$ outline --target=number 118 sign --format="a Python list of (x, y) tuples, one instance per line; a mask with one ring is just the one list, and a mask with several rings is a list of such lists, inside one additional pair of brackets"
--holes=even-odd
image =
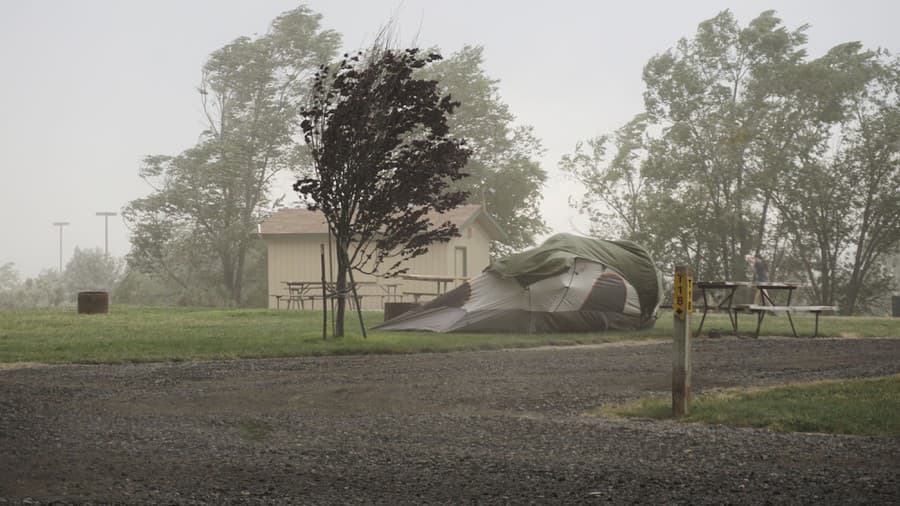
[(684, 320), (686, 314), (693, 312), (693, 304), (692, 277), (683, 272), (676, 272), (674, 280), (674, 303), (673, 305), (675, 317)]

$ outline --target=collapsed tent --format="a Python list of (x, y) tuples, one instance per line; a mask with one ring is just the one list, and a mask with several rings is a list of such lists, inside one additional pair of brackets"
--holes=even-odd
[(535, 333), (597, 331), (611, 329), (637, 329), (653, 327), (662, 295), (661, 278), (649, 254), (639, 245), (626, 241), (609, 241), (558, 233), (539, 247), (495, 261), (480, 275), (422, 306), (390, 320), (375, 328), (386, 330), (426, 330), (438, 332), (502, 332)]

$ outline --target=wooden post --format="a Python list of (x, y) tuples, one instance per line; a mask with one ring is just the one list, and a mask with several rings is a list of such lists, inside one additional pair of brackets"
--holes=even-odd
[(690, 403), (691, 369), (690, 353), (691, 341), (692, 283), (692, 272), (690, 266), (676, 266), (674, 282), (673, 347), (672, 403), (673, 409), (673, 416), (677, 418), (689, 414)]
[(328, 310), (328, 301), (325, 265), (325, 250), (324, 245), (320, 244), (321, 268), (322, 293), (323, 295), (323, 340), (327, 340), (327, 324), (328, 320), (327, 316)]

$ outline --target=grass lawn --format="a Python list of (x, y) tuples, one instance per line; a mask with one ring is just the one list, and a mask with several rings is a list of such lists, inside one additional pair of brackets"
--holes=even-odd
[[(439, 352), (596, 343), (671, 338), (672, 318), (664, 315), (653, 329), (634, 332), (619, 331), (571, 334), (437, 334), (422, 332), (371, 332), (368, 339), (362, 339), (355, 313), (349, 313), (346, 321), (347, 335), (341, 339), (322, 340), (322, 316), (321, 312), (254, 309), (182, 308), (169, 307), (161, 308), (113, 306), (109, 315), (77, 315), (74, 308), (55, 308), (0, 310), (0, 363), (114, 363), (349, 354)], [(845, 337), (900, 337), (900, 319), (821, 317), (820, 335)], [(763, 335), (791, 335), (786, 316), (766, 317)], [(708, 329), (730, 329), (726, 315), (712, 313), (704, 326), (704, 335)], [(800, 335), (812, 336), (813, 316), (798, 315), (795, 319)], [(368, 328), (382, 322), (381, 312), (364, 312)], [(755, 329), (755, 319), (744, 317), (741, 321), (741, 333), (752, 334)], [(694, 329), (699, 323), (699, 318), (694, 318)]]
[[(690, 415), (682, 418), (683, 421), (736, 426), (764, 428), (786, 432), (815, 432), (854, 435), (900, 437), (900, 374), (881, 378), (815, 382), (760, 389), (731, 389), (711, 392), (692, 398)], [(659, 419), (672, 419), (671, 399), (667, 397), (650, 397), (629, 404), (601, 408), (598, 414)]]

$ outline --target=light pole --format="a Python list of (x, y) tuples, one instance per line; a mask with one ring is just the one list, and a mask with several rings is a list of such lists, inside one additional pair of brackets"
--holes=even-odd
[(104, 250), (106, 255), (108, 256), (108, 218), (111, 216), (115, 216), (118, 214), (114, 212), (97, 212), (96, 215), (104, 217), (105, 225), (105, 248)]
[(69, 222), (53, 222), (52, 225), (59, 227), (59, 268), (58, 272), (62, 275), (63, 255), (63, 247), (62, 243), (63, 237), (63, 227), (69, 225)]

